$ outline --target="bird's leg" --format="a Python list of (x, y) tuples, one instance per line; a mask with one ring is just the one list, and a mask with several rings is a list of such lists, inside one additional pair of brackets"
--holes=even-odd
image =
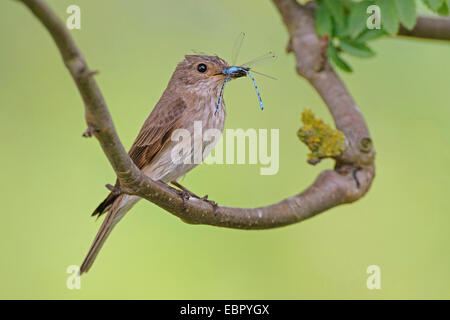
[(185, 195), (188, 195), (188, 198), (191, 197), (199, 199), (203, 199), (202, 198), (198, 196), (194, 193), (189, 190), (177, 182), (175, 181), (171, 181), (170, 183), (181, 190)]
[(204, 201), (212, 205), (213, 208), (215, 213), (217, 213), (218, 205), (215, 201), (209, 200), (208, 199), (208, 195), (206, 195), (202, 197), (200, 197), (186, 188), (176, 181), (171, 181), (170, 183), (180, 189), (180, 194), (183, 198), (184, 199), (188, 199), (191, 197), (199, 199)]
[(182, 198), (183, 202), (183, 207), (185, 210), (186, 206), (186, 201), (190, 198), (192, 197), (199, 198), (199, 197), (189, 190), (180, 184), (175, 181), (171, 181), (170, 183), (178, 188), (179, 189), (174, 189), (180, 196)]

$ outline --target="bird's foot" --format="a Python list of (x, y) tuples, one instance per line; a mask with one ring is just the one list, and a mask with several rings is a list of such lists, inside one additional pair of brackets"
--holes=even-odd
[(194, 193), (177, 182), (175, 181), (171, 181), (171, 184), (175, 186), (181, 190), (180, 190), (189, 195), (189, 197), (200, 199), (201, 198)]
[(183, 209), (186, 209), (187, 205), (187, 202), (192, 196), (193, 195), (189, 192), (188, 191), (175, 189), (176, 193), (182, 198), (183, 202)]
[(206, 195), (201, 198), (198, 199), (205, 201), (203, 202), (206, 202), (211, 205), (214, 211), (214, 214), (217, 214), (218, 212), (218, 205), (215, 201), (211, 200), (208, 200), (208, 195)]
[(209, 200), (208, 199), (208, 195), (206, 195), (202, 197), (200, 197), (183, 186), (177, 182), (172, 180), (171, 184), (179, 188), (180, 189), (175, 189), (179, 196), (183, 198), (183, 207), (186, 208), (186, 202), (191, 198), (195, 198), (203, 201), (206, 202), (211, 205), (213, 209), (215, 214), (217, 214), (218, 210), (218, 205), (215, 201)]

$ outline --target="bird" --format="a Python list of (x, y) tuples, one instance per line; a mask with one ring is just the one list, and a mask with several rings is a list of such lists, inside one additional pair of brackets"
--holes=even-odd
[[(163, 94), (144, 123), (128, 154), (139, 169), (152, 180), (172, 184), (180, 188), (182, 193), (188, 197), (195, 195), (176, 181), (199, 164), (194, 161), (173, 161), (173, 151), (178, 142), (172, 141), (171, 136), (178, 129), (187, 129), (192, 136), (194, 132), (194, 122), (200, 121), (203, 130), (216, 129), (223, 132), (226, 113), (224, 100), (222, 99), (223, 89), (227, 81), (245, 76), (249, 73), (237, 68), (231, 68), (224, 59), (217, 56), (195, 54), (184, 56), (184, 60), (178, 63)], [(89, 271), (103, 245), (113, 229), (124, 216), (141, 198), (137, 196), (124, 194), (116, 191), (121, 189), (118, 178), (113, 189), (103, 202), (93, 211), (92, 216), (98, 217), (107, 214), (79, 270), (80, 275)], [(182, 157), (193, 157), (194, 147), (184, 149)], [(212, 149), (211, 143), (203, 148), (208, 147), (207, 151), (202, 153), (202, 160)]]

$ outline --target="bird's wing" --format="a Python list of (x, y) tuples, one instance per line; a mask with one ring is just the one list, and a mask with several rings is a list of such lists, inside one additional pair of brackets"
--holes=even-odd
[(149, 163), (170, 137), (173, 131), (179, 127), (181, 122), (180, 120), (186, 110), (187, 106), (185, 102), (182, 98), (178, 97), (172, 101), (160, 101), (151, 113), (145, 122), (135, 141), (130, 149), (129, 154), (134, 163), (141, 169)]
[[(141, 169), (147, 165), (170, 138), (173, 131), (180, 127), (182, 117), (186, 110), (187, 105), (182, 98), (177, 98), (170, 101), (166, 99), (162, 98), (155, 107), (145, 122), (135, 141), (129, 151), (129, 155), (135, 164)], [(112, 207), (111, 206), (118, 197), (115, 193), (111, 192), (105, 200), (99, 204), (92, 214), (92, 216), (101, 215)], [(120, 185), (118, 178), (115, 184), (116, 187)]]

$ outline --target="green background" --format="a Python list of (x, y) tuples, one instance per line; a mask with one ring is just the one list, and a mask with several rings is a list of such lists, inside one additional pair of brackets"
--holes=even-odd
[[(95, 139), (82, 139), (81, 134), (85, 129), (83, 104), (54, 44), (45, 30), (25, 7), (15, 1), (0, 1), (0, 133), (1, 149), (0, 298), (148, 298), (152, 299), (181, 298), (255, 299), (342, 298), (450, 298), (449, 226), (450, 222), (450, 134), (448, 123), (450, 116), (450, 47), (448, 43), (386, 38), (372, 43), (378, 56), (365, 60), (348, 58), (356, 73), (342, 75), (367, 120), (377, 152), (377, 174), (370, 192), (357, 203), (338, 207), (302, 223), (269, 231), (244, 231), (186, 224), (150, 203), (142, 200), (115, 229), (90, 272), (81, 279), (81, 290), (66, 289), (66, 267), (80, 264), (101, 222), (88, 216), (107, 193), (104, 184), (114, 182), (114, 173)], [(289, 37), (278, 13), (271, 1), (166, 1), (75, 1), (48, 1), (59, 16), (65, 18), (67, 5), (78, 4), (81, 8), (82, 29), (71, 32), (91, 67), (99, 71), (98, 80), (124, 145), (129, 148), (143, 122), (163, 91), (177, 63), (192, 49), (216, 53), (228, 60), (237, 34), (244, 30), (247, 34), (240, 61), (245, 61), (273, 49), (278, 55), (278, 60), (257, 69), (277, 77), (277, 81), (257, 77), (265, 107), (261, 113), (250, 79), (236, 81), (227, 86), (225, 94), (228, 109), (227, 128), (280, 128), (280, 170), (276, 176), (259, 176), (259, 165), (201, 165), (181, 182), (196, 193), (204, 194), (224, 205), (252, 207), (271, 204), (306, 188), (322, 170), (332, 167), (332, 161), (325, 161), (314, 168), (306, 163), (307, 149), (296, 138), (302, 108), (310, 108), (324, 120), (331, 121), (324, 104), (309, 84), (296, 75), (294, 57), (283, 52)], [(366, 268), (374, 264), (381, 267), (381, 290), (368, 290)]]

